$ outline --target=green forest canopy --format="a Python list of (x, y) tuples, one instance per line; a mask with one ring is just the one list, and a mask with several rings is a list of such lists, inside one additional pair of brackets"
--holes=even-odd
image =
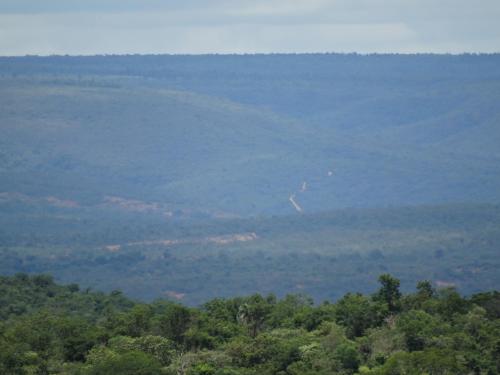
[(79, 289), (77, 284), (57, 285), (49, 275), (18, 275), (0, 278), (0, 374), (189, 374), (194, 375), (293, 374), (498, 374), (500, 370), (500, 292), (483, 292), (464, 299), (452, 288), (436, 290), (428, 280), (419, 282), (415, 292), (402, 295), (399, 289), (399, 280), (388, 274), (379, 276), (379, 290), (372, 295), (348, 293), (335, 303), (325, 302), (315, 306), (308, 296), (297, 294), (278, 299), (273, 295), (258, 295), (212, 300), (195, 309), (160, 299), (149, 304), (131, 301), (118, 291), (106, 294)]

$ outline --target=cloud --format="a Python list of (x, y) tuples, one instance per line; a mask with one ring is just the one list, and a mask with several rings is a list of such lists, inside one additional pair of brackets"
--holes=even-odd
[(500, 44), (500, 3), (496, 0), (482, 0), (476, 3), (463, 0), (345, 0), (186, 0), (180, 1), (162, 0), (1, 0), (0, 5), (0, 55), (49, 54), (159, 53), (244, 53), (267, 52), (453, 52), (498, 52)]

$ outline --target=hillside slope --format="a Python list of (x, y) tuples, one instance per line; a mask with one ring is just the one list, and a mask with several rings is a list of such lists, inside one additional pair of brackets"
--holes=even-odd
[(19, 58), (0, 58), (0, 125), (3, 137), (0, 141), (0, 192), (75, 201), (80, 207), (100, 204), (110, 196), (165, 205), (171, 210), (195, 211), (211, 215), (289, 214), (296, 210), (289, 199), (291, 195), (303, 211), (310, 213), (333, 208), (500, 201), (500, 108), (500, 57), (496, 55), (461, 56), (335, 55), (257, 55), (253, 56), (130, 56)]

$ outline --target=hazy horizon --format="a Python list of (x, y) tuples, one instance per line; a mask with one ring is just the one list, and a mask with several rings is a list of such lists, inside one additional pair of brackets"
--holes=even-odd
[(42, 58), (49, 57), (106, 57), (144, 56), (142, 57), (151, 56), (193, 57), (214, 56), (275, 56), (314, 55), (343, 55), (366, 56), (491, 56), (500, 55), (500, 52), (458, 52), (454, 53), (450, 52), (443, 52), (439, 53), (435, 52), (404, 52), (400, 53), (396, 52), (373, 52), (369, 53), (353, 52), (321, 51), (323, 52), (267, 52), (245, 53), (194, 53), (114, 53), (76, 54), (36, 54), (14, 55), (0, 55), (0, 58), (11, 58), (38, 57)]
[(134, 0), (74, 1), (50, 0), (42, 2), (31, 0), (5, 0), (0, 3), (0, 56), (49, 55), (165, 54), (190, 54), (321, 53), (438, 53), (498, 53), (500, 44), (500, 3), (487, 0), (478, 5), (464, 0), (435, 2), (429, 1), (374, 1), (358, 0), (354, 1), (298, 0), (294, 1), (274, 0), (269, 1), (219, 0), (208, 2), (193, 0), (166, 3), (158, 0), (138, 1)]

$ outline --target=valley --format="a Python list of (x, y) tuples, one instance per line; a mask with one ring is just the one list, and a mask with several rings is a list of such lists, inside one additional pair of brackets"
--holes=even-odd
[(400, 278), (403, 290), (409, 290), (417, 280), (428, 279), (439, 285), (456, 287), (464, 294), (498, 288), (500, 173), (500, 55), (357, 55), (331, 54), (279, 55), (174, 56), (0, 57), (0, 273), (52, 273), (58, 282), (76, 282), (87, 288), (108, 291), (119, 289), (145, 302), (164, 296), (193, 306), (213, 298), (256, 293), (308, 293), (315, 301), (336, 300), (348, 291), (370, 293), (379, 274), (389, 272)]

